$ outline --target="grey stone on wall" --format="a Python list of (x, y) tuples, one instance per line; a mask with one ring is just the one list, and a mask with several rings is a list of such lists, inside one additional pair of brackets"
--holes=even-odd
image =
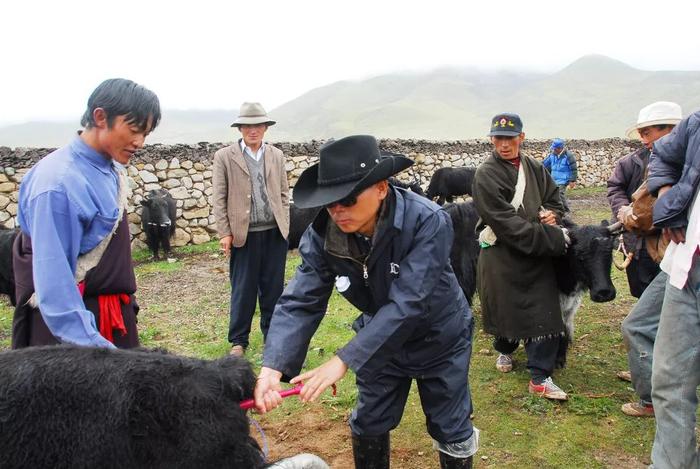
[[(127, 172), (132, 193), (128, 210), (129, 226), (135, 248), (144, 246), (145, 236), (141, 227), (141, 202), (150, 189), (167, 189), (177, 202), (176, 233), (172, 245), (200, 244), (216, 238), (216, 227), (211, 205), (212, 195), (212, 159), (215, 152), (229, 144), (201, 142), (195, 145), (147, 145), (133, 156)], [(492, 152), (492, 145), (486, 140), (440, 141), (383, 139), (379, 143), (382, 150), (406, 155), (415, 161), (415, 165), (398, 176), (402, 181), (411, 182), (417, 179), (425, 189), (434, 171), (442, 167), (478, 166)], [(584, 187), (605, 185), (617, 159), (639, 148), (639, 142), (620, 139), (604, 139), (595, 141), (573, 140), (567, 141), (567, 148), (577, 156), (579, 171), (579, 184)], [(24, 174), (38, 161), (53, 150), (44, 148), (16, 148), (0, 147), (0, 223), (10, 228), (16, 226), (18, 188)], [(273, 144), (285, 152), (287, 176), (292, 189), (303, 170), (317, 162), (319, 149), (324, 141), (315, 141), (300, 143), (281, 142)], [(541, 160), (548, 154), (550, 141), (526, 140), (522, 152)]]

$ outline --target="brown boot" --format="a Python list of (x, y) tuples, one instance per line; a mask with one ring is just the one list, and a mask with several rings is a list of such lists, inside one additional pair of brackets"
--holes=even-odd
[(229, 353), (230, 355), (240, 357), (244, 357), (245, 353), (245, 348), (241, 345), (233, 345)]
[(653, 405), (645, 404), (640, 401), (636, 402), (633, 402), (622, 405), (621, 409), (623, 413), (629, 416), (638, 417), (654, 417), (655, 415)]

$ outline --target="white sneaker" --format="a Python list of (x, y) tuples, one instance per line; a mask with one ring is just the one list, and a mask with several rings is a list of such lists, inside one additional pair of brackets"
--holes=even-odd
[(531, 394), (536, 394), (542, 397), (554, 400), (568, 400), (568, 395), (564, 391), (555, 384), (554, 384), (552, 378), (548, 377), (540, 384), (536, 384), (531, 380), (529, 383), (528, 389)]

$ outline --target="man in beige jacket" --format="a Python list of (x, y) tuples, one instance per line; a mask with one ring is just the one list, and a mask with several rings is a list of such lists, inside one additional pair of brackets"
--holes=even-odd
[(231, 300), (228, 339), (232, 346), (231, 354), (243, 356), (249, 343), (249, 334), (258, 299), (260, 304), (260, 326), (265, 340), (274, 308), (283, 288), (289, 226), (289, 190), (285, 167), (285, 159), (281, 150), (262, 141), (268, 127), (276, 123), (268, 117), (260, 103), (242, 103), (238, 117), (231, 126), (238, 128), (243, 137), (236, 142), (215, 152), (213, 164), (213, 203), (221, 249), (230, 259)]

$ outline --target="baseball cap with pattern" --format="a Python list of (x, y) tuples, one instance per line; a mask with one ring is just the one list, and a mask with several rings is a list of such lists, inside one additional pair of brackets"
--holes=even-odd
[(508, 136), (512, 137), (520, 135), (522, 133), (523, 127), (522, 121), (519, 115), (512, 113), (501, 113), (493, 117), (491, 121), (490, 131), (487, 136)]

